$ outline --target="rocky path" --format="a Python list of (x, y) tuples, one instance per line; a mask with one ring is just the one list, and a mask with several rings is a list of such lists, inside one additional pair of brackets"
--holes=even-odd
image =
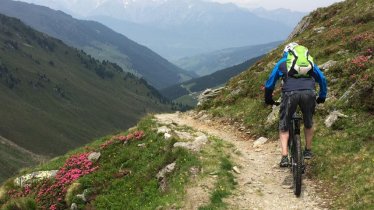
[(291, 184), (292, 182), (292, 177), (289, 169), (282, 169), (278, 167), (279, 157), (279, 149), (278, 142), (270, 141), (259, 147), (254, 148), (253, 145), (254, 140), (249, 139), (232, 126), (201, 117), (194, 112), (187, 113), (161, 114), (155, 116), (159, 121), (175, 123), (179, 125), (187, 125), (197, 130), (220, 138), (233, 144), (236, 148), (236, 152), (232, 154), (233, 161), (237, 164), (240, 172), (236, 174), (237, 188), (230, 197), (224, 201), (230, 205), (229, 209), (282, 209), (286, 210), (291, 209), (327, 209), (323, 207), (328, 205), (328, 201), (319, 197), (316, 191), (316, 185), (304, 175), (302, 194), (298, 199), (294, 196)]

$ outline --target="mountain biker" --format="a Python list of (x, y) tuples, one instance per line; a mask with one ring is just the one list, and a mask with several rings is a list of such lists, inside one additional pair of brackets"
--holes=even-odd
[[(284, 50), (283, 56), (277, 63), (271, 73), (265, 85), (265, 103), (269, 105), (273, 105), (277, 102), (273, 101), (272, 95), (277, 81), (281, 76), (283, 81), (281, 102), (280, 105), (279, 137), (281, 142), (282, 156), (280, 163), (280, 167), (287, 167), (289, 163), (288, 156), (288, 149), (289, 127), (291, 118), (297, 107), (298, 104), (303, 114), (304, 127), (304, 131), (306, 142), (304, 153), (304, 158), (309, 160), (312, 156), (311, 147), (314, 132), (313, 127), (313, 116), (316, 103), (324, 103), (327, 95), (327, 83), (325, 77), (317, 65), (313, 63), (313, 59), (309, 55), (307, 48), (294, 42), (287, 45)], [(301, 67), (294, 64), (298, 62), (294, 59), (299, 60), (307, 60), (310, 65), (307, 67)], [(316, 100), (315, 86), (315, 82), (319, 83), (320, 91), (317, 99)], [(297, 52), (304, 52), (306, 53), (301, 53), (297, 56), (295, 50), (300, 50)]]

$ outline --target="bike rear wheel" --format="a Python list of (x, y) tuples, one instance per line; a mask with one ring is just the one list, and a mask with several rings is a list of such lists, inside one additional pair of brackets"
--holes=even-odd
[(302, 157), (302, 153), (301, 144), (300, 135), (295, 135), (294, 138), (293, 150), (292, 157), (292, 164), (293, 180), (293, 184), (294, 194), (298, 197), (299, 197), (301, 193), (302, 177), (303, 168)]

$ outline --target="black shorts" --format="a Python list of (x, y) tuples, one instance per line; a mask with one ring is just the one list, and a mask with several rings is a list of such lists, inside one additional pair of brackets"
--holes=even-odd
[(288, 131), (289, 129), (290, 121), (293, 114), (296, 110), (298, 104), (303, 114), (303, 120), (305, 128), (312, 128), (313, 124), (313, 116), (315, 111), (316, 101), (316, 95), (314, 90), (295, 90), (297, 91), (283, 92), (282, 95), (280, 110), (280, 114), (279, 129), (282, 131)]

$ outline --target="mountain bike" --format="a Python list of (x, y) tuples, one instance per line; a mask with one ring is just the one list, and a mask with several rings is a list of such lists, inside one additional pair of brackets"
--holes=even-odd
[(301, 193), (302, 179), (302, 175), (305, 169), (303, 152), (302, 151), (301, 141), (300, 134), (300, 123), (303, 119), (295, 113), (294, 113), (291, 119), (291, 124), (289, 132), (289, 136), (288, 145), (290, 157), (290, 163), (289, 165), (291, 169), (291, 171), (293, 175), (293, 186), (294, 194), (298, 197), (299, 197)]

